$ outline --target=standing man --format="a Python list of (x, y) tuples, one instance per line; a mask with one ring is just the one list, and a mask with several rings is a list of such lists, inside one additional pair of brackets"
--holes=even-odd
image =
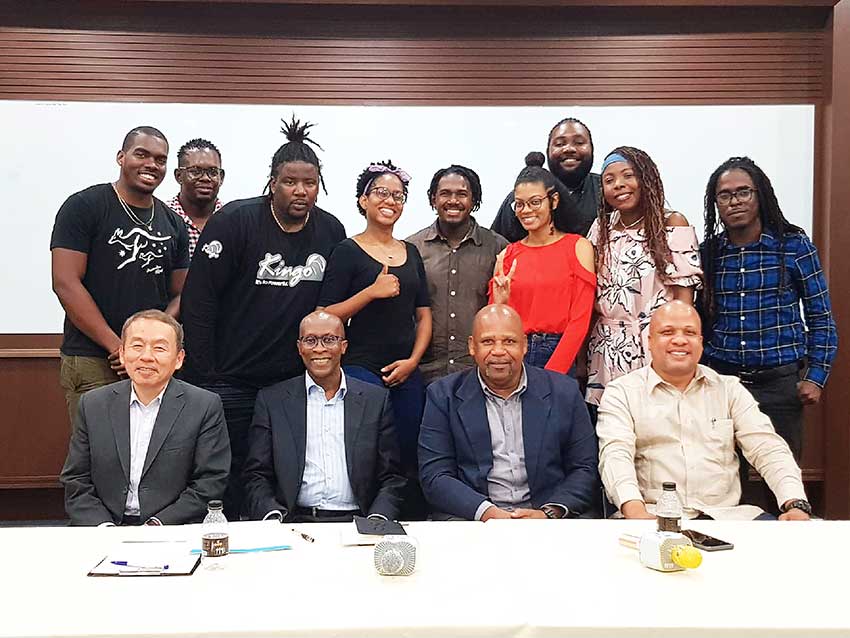
[(199, 241), (199, 253), (193, 262), (182, 303), (182, 314), (187, 341), (185, 379), (215, 392), (222, 398), (231, 442), (232, 466), (224, 507), (228, 519), (239, 520), (243, 498), (242, 470), (247, 450), (247, 437), (258, 389), (301, 374), (304, 368), (296, 347), (300, 320), (316, 308), (329, 253), (345, 236), (344, 226), (332, 215), (316, 205), (321, 180), (321, 166), (307, 133), (311, 125), (293, 121), (282, 129), (289, 141), (278, 149), (272, 159), (268, 195), (231, 202), (209, 219)]
[(468, 345), (477, 367), (441, 379), (429, 386), (419, 442), (420, 479), (425, 497), (438, 518), (488, 521), (492, 518), (562, 518), (587, 513), (598, 498), (597, 439), (576, 381), (569, 376), (522, 364), (528, 346), (519, 315), (507, 305), (490, 305), (477, 312)]
[(221, 402), (216, 395), (173, 378), (184, 359), (182, 328), (173, 317), (157, 310), (145, 310), (130, 316), (121, 331), (120, 359), (130, 379), (88, 393), (81, 398), (77, 425), (71, 439), (68, 455), (60, 480), (65, 488), (65, 507), (73, 525), (97, 525), (180, 524), (201, 522), (205, 515), (208, 501), (221, 498), (225, 489), (230, 461), (229, 445)]
[(343, 325), (339, 317), (318, 310), (301, 321), (298, 350), (306, 369), (305, 374), (259, 391), (249, 438), (249, 452), (245, 467), (246, 498), (250, 519), (276, 518), (288, 522), (350, 522), (355, 514), (394, 520), (398, 518), (406, 483), (400, 469), (400, 454), (392, 419), (388, 390), (345, 375), (341, 368), (341, 358), (347, 347)]
[(508, 242), (498, 234), (480, 226), (472, 215), (481, 206), (482, 192), (479, 176), (474, 170), (460, 165), (453, 165), (435, 172), (428, 190), (429, 203), (438, 216), (433, 224), (419, 231), (406, 240), (416, 246), (423, 260), (430, 295), (433, 323), (431, 344), (419, 364), (426, 384), (454, 372), (470, 368), (474, 363), (467, 346), (474, 315), (487, 304), (489, 283), (498, 253), (506, 247)]
[(178, 151), (178, 165), (173, 174), (180, 187), (180, 192), (168, 202), (169, 207), (177, 213), (183, 221), (188, 232), (190, 259), (194, 254), (198, 239), (209, 218), (223, 206), (217, 196), (224, 179), (225, 173), (221, 166), (221, 155), (219, 150), (212, 142), (199, 138), (188, 141)]
[[(550, 132), (547, 143), (548, 168), (566, 188), (566, 193), (560, 193), (561, 196), (569, 195), (573, 198), (578, 214), (578, 219), (569, 220), (572, 226), (564, 231), (585, 236), (597, 215), (597, 211), (600, 203), (601, 179), (599, 174), (590, 173), (593, 163), (593, 143), (591, 133), (588, 127), (576, 118), (568, 117), (557, 123)], [(503, 236), (510, 242), (516, 242), (525, 237), (527, 233), (517, 219), (513, 208), (514, 194), (512, 190), (504, 200), (490, 228)]]
[(51, 238), (52, 287), (66, 313), (61, 354), (60, 382), (65, 391), (71, 424), (75, 423), (78, 400), (84, 392), (116, 381), (126, 375), (119, 357), (120, 333), (124, 321), (136, 311), (153, 308), (164, 310), (176, 318), (179, 308), (179, 300), (189, 263), (188, 237), (181, 219), (152, 194), (165, 176), (169, 143), (160, 131), (152, 127), (140, 126), (128, 132), (116, 159), (121, 171), (116, 182), (92, 186), (69, 197), (58, 211)]
[[(816, 249), (802, 229), (789, 223), (784, 217), (770, 180), (749, 157), (732, 157), (717, 168), (709, 179), (705, 196), (705, 238), (702, 249), (705, 284), (701, 301), (706, 334), (705, 363), (720, 373), (737, 376), (758, 402), (761, 410), (770, 418), (777, 433), (787, 441), (797, 460), (802, 452), (803, 406), (818, 403), (837, 349), (837, 331), (832, 317), (829, 293)], [(717, 233), (717, 214), (723, 224), (723, 232)]]

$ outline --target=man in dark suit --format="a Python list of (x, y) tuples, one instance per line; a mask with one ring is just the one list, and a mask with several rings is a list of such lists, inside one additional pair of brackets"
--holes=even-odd
[(398, 517), (406, 482), (399, 470), (400, 459), (387, 390), (346, 376), (339, 365), (347, 347), (342, 322), (335, 316), (318, 310), (301, 321), (297, 348), (307, 370), (304, 375), (267, 387), (259, 392), (249, 436), (249, 451), (245, 467), (244, 478), (249, 514), (252, 519), (276, 518), (290, 522), (351, 521), (355, 514), (391, 519)]
[(222, 499), (230, 465), (230, 448), (221, 402), (217, 395), (172, 378), (184, 359), (182, 328), (171, 316), (157, 310), (145, 310), (132, 315), (123, 325), (119, 357), (130, 379), (90, 391), (82, 396), (67, 459), (59, 479), (65, 487), (65, 507), (73, 525), (132, 524), (178, 524), (200, 522), (206, 513), (208, 500)]
[(597, 439), (576, 382), (568, 376), (522, 364), (528, 346), (519, 315), (507, 305), (489, 305), (477, 313), (468, 346), (477, 368), (447, 376), (429, 386), (419, 441), (420, 478), (425, 497), (435, 512), (434, 518), (488, 520), (492, 518), (561, 518), (586, 514), (598, 496)]

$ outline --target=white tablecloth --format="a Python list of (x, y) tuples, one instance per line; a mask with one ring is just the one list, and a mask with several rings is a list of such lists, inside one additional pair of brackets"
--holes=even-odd
[(409, 577), (380, 577), (372, 568), (372, 547), (342, 547), (340, 527), (334, 524), (298, 526), (317, 539), (312, 545), (277, 523), (231, 523), (232, 546), (292, 544), (291, 551), (228, 556), (223, 571), (198, 570), (191, 577), (89, 578), (86, 574), (117, 542), (127, 539), (187, 539), (199, 547), (200, 526), (152, 528), (10, 528), (0, 530), (3, 552), (0, 568), (0, 635), (5, 636), (291, 636), (677, 636), (850, 636), (850, 595), (848, 591), (850, 522), (700, 522), (692, 527), (736, 544), (733, 551), (705, 553), (702, 567), (690, 572), (659, 573), (640, 566), (636, 552), (618, 544), (618, 535), (652, 529), (652, 521), (493, 521), (486, 523), (411, 523), (406, 530), (420, 542), (416, 573)]

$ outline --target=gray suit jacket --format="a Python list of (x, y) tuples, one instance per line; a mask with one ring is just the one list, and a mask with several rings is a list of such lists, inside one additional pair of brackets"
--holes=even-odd
[[(244, 482), (250, 517), (261, 520), (269, 511), (280, 510), (285, 516), (296, 507), (305, 465), (307, 426), (307, 401), (304, 374), (263, 389), (258, 394), (252, 425), (249, 434), (249, 450), (244, 469)], [(346, 465), (352, 490), (364, 515), (380, 514), (394, 521), (398, 516), (407, 482), (400, 472), (400, 455), (390, 408), (388, 390), (348, 377), (346, 381), (348, 387), (344, 400), (344, 434)]]
[[(165, 524), (199, 523), (205, 516), (208, 500), (223, 498), (231, 461), (230, 445), (221, 402), (218, 395), (172, 378), (164, 394), (151, 437), (139, 485), (140, 518), (144, 521), (154, 515)], [(120, 523), (124, 513), (129, 484), (130, 462), (130, 380), (125, 380), (87, 392), (81, 397), (75, 431), (71, 438), (68, 456), (60, 477), (65, 489), (65, 507), (73, 525), (97, 525), (104, 522)]]

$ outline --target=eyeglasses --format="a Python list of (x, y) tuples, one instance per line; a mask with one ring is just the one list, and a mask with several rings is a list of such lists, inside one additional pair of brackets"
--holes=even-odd
[(544, 201), (548, 200), (550, 196), (548, 194), (544, 197), (534, 197), (527, 201), (519, 200), (514, 200), (511, 205), (511, 207), (515, 212), (519, 212), (527, 208), (531, 211), (536, 211), (540, 209)]
[(298, 342), (310, 349), (315, 349), (320, 342), (326, 348), (333, 348), (345, 340), (345, 338), (337, 335), (324, 335), (320, 337), (309, 335), (310, 336), (298, 338)]
[(183, 167), (179, 169), (185, 173), (191, 180), (198, 180), (204, 175), (214, 180), (224, 177), (224, 170), (217, 167), (209, 167), (205, 168), (196, 166), (192, 166), (188, 167)]
[(751, 200), (756, 191), (748, 187), (743, 187), (733, 192), (725, 190), (716, 194), (716, 200), (719, 204), (726, 205), (730, 204), (733, 197), (739, 202), (747, 202)]
[(403, 204), (406, 202), (407, 196), (403, 191), (391, 191), (385, 187), (377, 187), (367, 192), (367, 194), (376, 194), (380, 200), (385, 200), (391, 197), (396, 203)]

